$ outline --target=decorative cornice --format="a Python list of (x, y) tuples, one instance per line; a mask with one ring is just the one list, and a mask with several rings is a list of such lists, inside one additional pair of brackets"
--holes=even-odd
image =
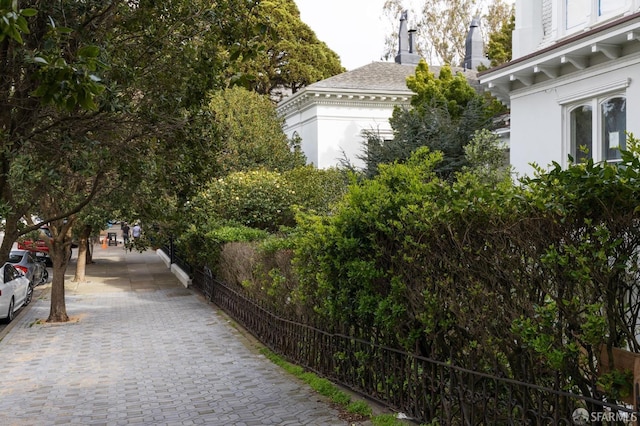
[(392, 107), (398, 105), (408, 105), (413, 94), (410, 90), (399, 92), (365, 91), (345, 90), (341, 91), (331, 90), (317, 90), (311, 91), (306, 88), (284, 100), (280, 104), (277, 108), (277, 112), (282, 116), (286, 116), (292, 112), (298, 112), (314, 105), (336, 105), (352, 107)]
[[(505, 90), (503, 94), (513, 100), (523, 97), (536, 92), (552, 90), (556, 87), (568, 84), (575, 81), (591, 78), (596, 78), (605, 75), (615, 69), (622, 69), (640, 63), (640, 51), (638, 53), (622, 57), (616, 61), (607, 61), (597, 65), (588, 67), (580, 72), (569, 73), (560, 75), (556, 78), (538, 82), (531, 86), (525, 86), (515, 89)], [(625, 79), (617, 80), (609, 85), (609, 83), (584, 91), (582, 95), (587, 96), (588, 93), (597, 93), (599, 88), (605, 88), (599, 93), (604, 93), (619, 90), (630, 86), (633, 82), (630, 77)], [(564, 97), (557, 102), (564, 103), (571, 102), (571, 99), (579, 100), (581, 93), (576, 93)]]
[(632, 83), (630, 78), (623, 79), (611, 82), (594, 87), (589, 87), (589, 89), (576, 92), (562, 97), (557, 100), (558, 104), (562, 105), (570, 103), (590, 97), (600, 96), (604, 94), (622, 90), (627, 88)]
[(521, 93), (526, 93), (531, 89), (541, 89), (556, 81), (574, 78), (591, 70), (601, 69), (609, 64), (620, 64), (628, 60), (635, 61), (639, 47), (634, 45), (640, 38), (640, 14), (637, 13), (563, 41), (549, 47), (480, 74), (480, 84), (505, 103)]

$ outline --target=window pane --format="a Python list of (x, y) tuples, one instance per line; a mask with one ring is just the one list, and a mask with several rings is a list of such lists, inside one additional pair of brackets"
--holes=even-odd
[(575, 27), (584, 26), (590, 13), (591, 5), (591, 0), (566, 0), (566, 29), (571, 29)]
[(598, 5), (598, 12), (599, 16), (604, 16), (616, 13), (617, 12), (619, 13), (629, 6), (629, 0), (599, 0)]
[(606, 160), (613, 160), (620, 159), (620, 149), (626, 149), (626, 98), (619, 97), (608, 100), (601, 104), (601, 108), (603, 132), (602, 136), (604, 156)]
[(580, 106), (572, 111), (570, 119), (571, 123), (571, 154), (574, 158), (575, 163), (579, 163), (591, 158), (592, 158), (592, 139), (593, 135), (592, 130), (592, 108), (589, 106)]

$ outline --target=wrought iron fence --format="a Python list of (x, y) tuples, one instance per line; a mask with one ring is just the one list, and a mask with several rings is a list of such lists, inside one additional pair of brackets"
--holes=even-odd
[[(342, 333), (330, 332), (308, 324), (288, 319), (269, 311), (237, 290), (217, 281), (208, 270), (194, 271), (193, 286), (248, 330), (270, 349), (293, 362), (399, 411), (420, 422), (430, 422), (437, 420), (439, 425), (546, 425), (603, 424), (631, 424), (623, 419), (636, 421), (634, 409), (587, 397), (481, 373), (383, 346)], [(586, 421), (596, 420), (592, 423), (580, 423), (580, 419), (574, 419), (575, 415), (590, 416)], [(603, 418), (612, 422), (601, 423)]]

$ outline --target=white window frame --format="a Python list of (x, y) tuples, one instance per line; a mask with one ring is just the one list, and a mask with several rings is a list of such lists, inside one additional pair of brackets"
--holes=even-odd
[[(572, 34), (589, 28), (595, 25), (613, 18), (619, 17), (637, 10), (640, 2), (637, 0), (560, 0), (559, 5), (559, 29), (562, 36)], [(583, 8), (586, 13), (584, 17), (574, 19), (574, 24), (570, 27), (568, 27), (569, 18), (568, 14), (571, 12), (570, 3), (578, 4), (584, 2)], [(602, 3), (607, 1), (618, 2), (619, 6), (611, 10), (607, 14), (602, 14)]]
[(576, 109), (582, 106), (587, 106), (591, 107), (592, 119), (592, 127), (591, 131), (592, 139), (592, 145), (590, 155), (594, 162), (608, 161), (609, 162), (619, 162), (619, 159), (613, 159), (607, 160), (604, 145), (604, 134), (603, 130), (604, 126), (601, 110), (601, 106), (605, 102), (615, 98), (621, 98), (628, 99), (625, 91), (610, 93), (574, 101), (564, 104), (564, 132), (563, 163), (565, 167), (569, 164), (568, 156), (573, 157), (574, 161), (577, 161), (577, 148), (572, 140), (571, 123), (571, 113)]
[[(624, 12), (629, 10), (633, 3), (633, 0), (597, 0), (596, 4), (597, 8), (596, 10), (597, 14), (595, 15), (598, 20), (605, 19), (612, 16), (616, 16), (624, 13)], [(608, 3), (610, 2), (616, 3), (619, 5), (610, 10), (607, 14), (603, 14), (602, 10), (603, 8), (603, 3)]]

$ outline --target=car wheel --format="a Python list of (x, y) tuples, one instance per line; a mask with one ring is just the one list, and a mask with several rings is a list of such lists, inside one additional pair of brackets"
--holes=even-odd
[(43, 273), (40, 284), (44, 284), (48, 281), (49, 277), (49, 274), (47, 269), (45, 268), (43, 272)]
[(5, 323), (10, 323), (14, 318), (14, 306), (15, 302), (13, 296), (10, 302), (8, 311), (7, 316), (5, 319)]
[(30, 283), (28, 286), (26, 297), (25, 296), (24, 306), (26, 306), (31, 302), (33, 295), (33, 287)]

